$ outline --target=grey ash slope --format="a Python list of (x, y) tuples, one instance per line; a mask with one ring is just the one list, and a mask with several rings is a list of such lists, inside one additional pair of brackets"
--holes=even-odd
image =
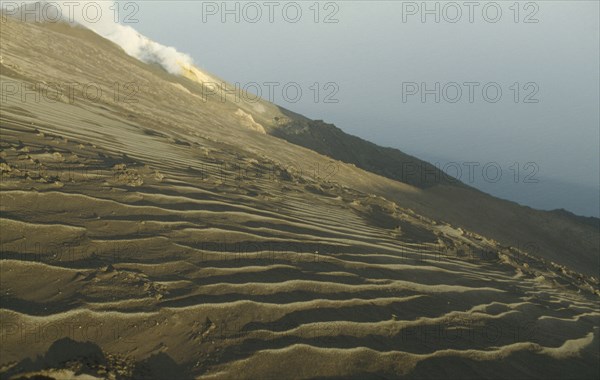
[[(438, 378), (442, 377), (597, 378), (600, 316), (598, 280), (579, 273), (596, 256), (597, 231), (590, 225), (508, 204), (459, 185), (441, 184), (422, 188), (380, 176), (261, 132), (259, 125), (269, 133), (291, 117), (269, 103), (247, 104), (201, 99), (201, 84), (191, 78), (176, 77), (125, 55), (118, 47), (85, 30), (59, 25), (26, 24), (10, 20), (2, 24), (0, 80), (17, 84), (93, 82), (102, 87), (104, 96), (90, 101), (76, 92), (75, 101), (23, 101), (20, 96), (7, 96), (1, 111), (0, 317), (2, 328), (0, 371), (3, 378), (31, 375), (76, 378), (78, 372), (96, 377), (164, 378), (166, 374), (192, 378)], [(541, 239), (550, 249), (532, 253), (495, 241), (494, 234), (512, 239)], [(114, 83), (138, 83), (137, 102), (115, 101)], [(335, 167), (334, 175), (313, 175), (310, 167)], [(478, 228), (488, 230), (490, 235), (472, 232)]]
[(331, 124), (322, 121), (304, 120), (296, 117), (289, 122), (272, 129), (271, 133), (275, 136), (279, 137), (297, 145), (302, 146), (346, 163), (353, 164), (362, 169), (423, 189), (440, 184), (460, 186), (465, 186), (457, 180), (453, 180), (433, 165), (406, 154), (396, 149), (381, 147), (375, 144), (345, 133), (340, 129)]
[(504, 244), (521, 248), (526, 247), (534, 253), (595, 277), (600, 271), (600, 219), (580, 217), (568, 212), (537, 210), (489, 195), (450, 177), (433, 165), (393, 148), (381, 147), (357, 137), (345, 133), (334, 125), (312, 120), (282, 109), (291, 118), (286, 122), (278, 121), (269, 133), (293, 143), (382, 176), (414, 186), (423, 190), (419, 195), (420, 199), (408, 199), (385, 194), (392, 199), (398, 199), (418, 212), (431, 218), (444, 220), (456, 225), (495, 239)]

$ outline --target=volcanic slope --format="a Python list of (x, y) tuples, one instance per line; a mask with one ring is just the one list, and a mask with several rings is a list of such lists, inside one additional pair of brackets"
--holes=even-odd
[[(9, 19), (2, 24), (1, 194), (0, 314), (2, 330), (0, 369), (3, 379), (34, 374), (60, 378), (235, 378), (482, 378), (597, 378), (600, 314), (598, 280), (553, 262), (540, 251), (536, 256), (416, 211), (418, 204), (435, 204), (424, 189), (377, 175), (267, 134), (270, 123), (282, 115), (280, 108), (265, 102), (249, 103), (205, 99), (202, 84), (185, 76), (175, 76), (131, 58), (117, 46), (84, 29), (58, 24), (28, 24)], [(83, 95), (84, 83), (102, 89), (102, 96)], [(72, 94), (54, 88), (80, 82)], [(572, 230), (595, 232), (573, 223)]]

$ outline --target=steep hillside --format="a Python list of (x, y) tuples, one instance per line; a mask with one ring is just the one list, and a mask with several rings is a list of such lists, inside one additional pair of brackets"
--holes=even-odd
[(348, 135), (333, 125), (318, 121), (313, 121), (287, 111), (281, 110), (291, 117), (284, 122), (280, 121), (270, 130), (271, 134), (297, 145), (311, 149), (327, 156), (394, 180), (422, 189), (415, 197), (387, 192), (383, 194), (431, 218), (440, 219), (495, 239), (507, 245), (518, 247), (565, 265), (595, 277), (600, 271), (599, 253), (600, 249), (599, 218), (578, 217), (568, 212), (537, 210), (508, 201), (496, 198), (470, 187), (451, 177), (433, 165), (406, 154), (396, 149), (381, 147), (352, 135)]
[[(176, 76), (126, 55), (122, 49), (87, 30), (60, 24), (28, 24), (9, 19), (1, 25), (0, 202), (0, 377), (100, 378), (149, 379), (424, 378), (595, 378), (599, 376), (600, 313), (598, 279), (587, 275), (597, 264), (597, 231), (590, 224), (574, 222), (573, 217), (535, 211), (493, 198), (462, 185), (405, 183), (395, 179), (397, 163), (410, 157), (373, 146), (326, 126), (323, 133), (335, 135), (327, 144), (310, 146), (310, 138), (297, 141), (314, 151), (269, 134), (291, 121), (290, 132), (303, 127), (288, 113), (267, 102), (250, 103), (226, 101), (207, 95), (202, 71)], [(375, 151), (394, 161), (386, 172)], [(358, 157), (344, 152), (345, 148), (362, 151)]]
[(427, 188), (441, 184), (465, 187), (462, 183), (450, 177), (435, 166), (391, 148), (385, 148), (345, 133), (333, 125), (320, 121), (304, 120), (296, 118), (287, 123), (272, 129), (272, 134), (297, 145), (305, 147), (327, 156), (343, 162), (353, 164), (360, 168), (380, 175), (395, 180), (420, 188)]

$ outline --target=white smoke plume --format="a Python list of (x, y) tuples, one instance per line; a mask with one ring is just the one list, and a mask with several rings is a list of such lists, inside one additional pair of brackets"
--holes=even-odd
[(179, 52), (174, 48), (157, 43), (142, 35), (130, 26), (121, 24), (115, 20), (115, 10), (120, 6), (114, 1), (71, 1), (2, 1), (3, 16), (9, 16), (18, 17), (24, 21), (55, 22), (63, 21), (72, 24), (78, 24), (117, 44), (129, 55), (147, 63), (157, 63), (170, 73), (180, 75), (183, 67), (189, 69), (193, 64), (193, 60), (189, 55)]

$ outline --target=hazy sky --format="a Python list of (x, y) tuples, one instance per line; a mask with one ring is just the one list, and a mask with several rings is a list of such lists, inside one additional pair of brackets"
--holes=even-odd
[[(451, 161), (464, 166), (461, 179), (469, 183), (467, 162), (478, 162), (473, 184), (493, 194), (541, 208), (567, 208), (579, 214), (599, 216), (600, 147), (599, 124), (599, 1), (522, 1), (516, 8), (513, 1), (475, 2), (471, 9), (463, 2), (426, 2), (431, 14), (423, 13), (422, 2), (382, 1), (354, 1), (316, 2), (248, 2), (228, 3), (231, 14), (225, 14), (221, 2), (152, 1), (139, 3), (139, 10), (134, 16), (139, 22), (130, 25), (149, 37), (191, 55), (199, 66), (230, 82), (260, 83), (263, 97), (268, 97), (268, 81), (281, 83), (274, 93), (275, 103), (312, 118), (331, 122), (346, 131), (382, 145), (394, 147), (444, 166)], [(300, 86), (303, 95), (298, 102), (289, 102), (282, 94), (283, 85), (294, 82)], [(499, 183), (488, 182), (481, 169), (487, 164), (496, 162), (503, 171)], [(487, 178), (495, 178), (496, 165), (488, 166)], [(313, 83), (318, 83), (320, 100), (315, 103)], [(423, 82), (432, 93), (422, 99)], [(326, 103), (323, 98), (337, 92), (329, 98), (339, 103)], [(303, 12), (298, 20), (296, 3)], [(503, 93), (495, 103), (497, 88)], [(435, 99), (437, 82), (439, 103)]]

